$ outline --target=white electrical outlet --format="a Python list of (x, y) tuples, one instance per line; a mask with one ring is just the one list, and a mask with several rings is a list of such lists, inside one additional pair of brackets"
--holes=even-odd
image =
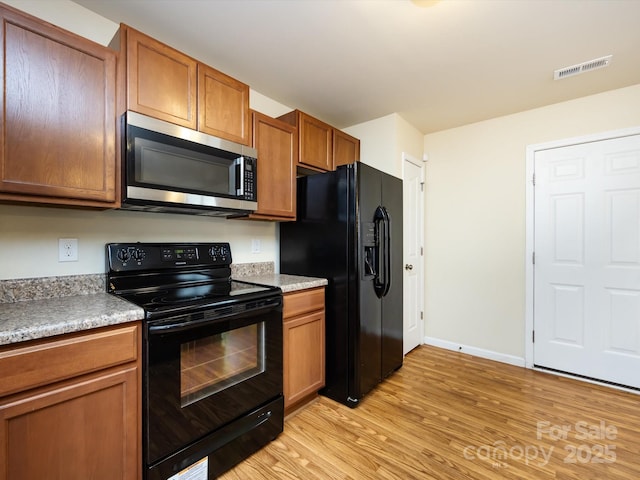
[(251, 252), (254, 254), (260, 253), (261, 251), (261, 243), (260, 239), (252, 239), (251, 244)]
[(59, 262), (65, 262), (78, 261), (78, 239), (72, 238), (59, 238)]

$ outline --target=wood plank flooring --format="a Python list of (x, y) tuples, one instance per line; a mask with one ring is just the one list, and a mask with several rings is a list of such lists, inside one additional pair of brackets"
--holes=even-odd
[(421, 346), (407, 355), (403, 367), (368, 395), (355, 410), (322, 397), (285, 421), (285, 430), (276, 440), (220, 478), (224, 480), (313, 479), (484, 479), (586, 479), (611, 480), (640, 478), (640, 395), (478, 358), (429, 346)]

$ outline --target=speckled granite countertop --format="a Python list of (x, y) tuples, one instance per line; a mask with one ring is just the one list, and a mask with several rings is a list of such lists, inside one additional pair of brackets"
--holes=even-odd
[(6, 303), (0, 303), (0, 345), (16, 343), (28, 340), (40, 339), (56, 335), (75, 332), (142, 319), (144, 314), (142, 309), (105, 292), (85, 295), (80, 295)]
[(265, 274), (251, 275), (245, 275), (232, 277), (236, 280), (272, 286), (280, 287), (283, 293), (328, 285), (328, 280), (321, 278), (309, 277), (286, 274), (264, 273)]
[[(142, 319), (144, 314), (142, 309), (128, 302), (106, 293), (105, 280), (106, 276), (102, 274), (62, 277), (49, 277), (0, 281), (0, 345), (7, 345), (29, 340), (40, 339), (56, 335), (75, 332)], [(327, 279), (315, 278), (273, 273), (273, 262), (232, 265), (232, 277), (237, 280), (280, 287), (284, 293), (327, 285)]]

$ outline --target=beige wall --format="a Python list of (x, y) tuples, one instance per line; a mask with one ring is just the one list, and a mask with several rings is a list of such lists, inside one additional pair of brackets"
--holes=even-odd
[(402, 153), (404, 152), (417, 159), (422, 159), (423, 153), (423, 134), (396, 113), (346, 128), (344, 131), (360, 139), (361, 143), (360, 157), (362, 162), (399, 178), (403, 177)]
[(525, 296), (525, 164), (527, 145), (540, 143), (640, 125), (640, 84), (630, 87), (427, 135), (424, 139), (424, 149), (427, 154), (425, 247), (426, 277), (426, 337), (521, 358), (524, 354)]

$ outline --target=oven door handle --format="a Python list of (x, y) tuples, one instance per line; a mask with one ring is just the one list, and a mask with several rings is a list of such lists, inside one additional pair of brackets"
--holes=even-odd
[(186, 315), (184, 319), (169, 323), (161, 323), (153, 325), (149, 325), (148, 329), (149, 335), (154, 335), (181, 332), (216, 323), (229, 317), (256, 313), (274, 309), (282, 305), (281, 296), (273, 299), (267, 300), (259, 306), (240, 309), (236, 306), (219, 309), (217, 312), (198, 320), (192, 320), (188, 319), (189, 315)]

